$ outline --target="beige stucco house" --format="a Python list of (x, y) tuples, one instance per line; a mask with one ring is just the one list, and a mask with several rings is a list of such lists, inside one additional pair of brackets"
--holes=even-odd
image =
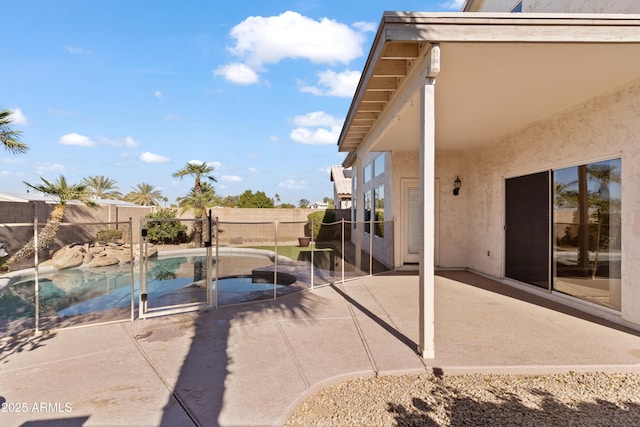
[[(338, 142), (339, 150), (348, 154), (342, 166), (353, 168), (354, 217), (361, 222), (368, 216), (365, 208), (378, 198), (384, 207), (384, 219), (395, 219), (394, 233), (377, 236), (375, 258), (397, 269), (420, 265), (420, 353), (425, 357), (434, 357), (434, 301), (433, 286), (435, 269), (467, 269), (528, 290), (633, 327), (640, 329), (640, 142), (640, 13), (639, 2), (524, 0), (468, 1), (460, 13), (384, 13)], [(370, 228), (360, 227), (351, 235), (357, 247), (368, 250)], [(614, 3), (615, 11), (600, 7)]]

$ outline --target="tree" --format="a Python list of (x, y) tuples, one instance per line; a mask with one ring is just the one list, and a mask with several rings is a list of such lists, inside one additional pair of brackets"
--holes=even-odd
[(100, 199), (122, 199), (122, 195), (118, 190), (117, 181), (100, 175), (100, 176), (85, 177), (82, 182), (87, 186), (88, 190), (93, 197)]
[(201, 193), (197, 193), (194, 187), (186, 197), (177, 197), (178, 206), (182, 208), (181, 213), (184, 213), (193, 209), (195, 218), (203, 218), (207, 216), (207, 207), (208, 207), (215, 203), (216, 199), (215, 193), (213, 187), (206, 183), (202, 183)]
[(145, 206), (158, 206), (160, 200), (163, 200), (164, 196), (160, 190), (156, 190), (154, 186), (150, 184), (143, 182), (134, 187), (132, 191), (125, 195), (124, 199), (132, 203)]
[[(205, 162), (197, 162), (193, 161), (186, 163), (184, 167), (173, 174), (174, 177), (195, 176), (195, 181), (194, 186), (189, 195), (182, 199), (184, 205), (189, 205), (194, 211), (195, 218), (203, 219), (207, 217), (207, 212), (206, 207), (208, 203), (212, 202), (215, 195), (214, 190), (212, 186), (208, 186), (205, 195), (203, 189), (205, 184), (200, 183), (203, 176), (213, 182), (217, 182), (213, 176), (208, 174), (212, 172), (215, 168)], [(196, 222), (194, 226), (197, 238), (195, 243), (197, 247), (200, 247), (202, 242), (202, 222)], [(179, 198), (177, 202), (181, 203)]]
[[(37, 250), (41, 250), (49, 246), (54, 240), (57, 234), (60, 224), (63, 220), (66, 204), (71, 201), (81, 201), (86, 205), (92, 207), (97, 205), (90, 197), (90, 194), (86, 186), (82, 183), (76, 184), (68, 184), (64, 176), (61, 174), (57, 181), (53, 183), (41, 177), (42, 184), (31, 184), (25, 181), (24, 184), (39, 192), (50, 196), (56, 200), (57, 204), (49, 216), (47, 223), (38, 237), (38, 245)], [(21, 259), (27, 258), (34, 254), (36, 249), (33, 237), (26, 245), (12, 256), (8, 262), (10, 264)]]
[(302, 198), (304, 199), (300, 199), (299, 203), (299, 207), (302, 208), (308, 208), (310, 204), (309, 200)]
[[(157, 211), (146, 215), (148, 227), (148, 238), (151, 243), (157, 243), (166, 244), (179, 243), (185, 240), (186, 236), (187, 227), (178, 220), (172, 221), (166, 219), (176, 219), (177, 215), (175, 209), (165, 208), (159, 208)], [(158, 219), (162, 221), (152, 221), (155, 219)]]
[(238, 200), (237, 207), (242, 208), (274, 208), (273, 200), (268, 197), (263, 191), (259, 191), (254, 194), (251, 190), (247, 190), (239, 196)]
[(0, 142), (4, 147), (7, 150), (13, 154), (20, 154), (25, 153), (28, 149), (28, 145), (20, 141), (21, 131), (14, 130), (11, 126), (13, 122), (13, 114), (10, 110), (2, 109), (0, 112)]
[(197, 193), (201, 192), (202, 188), (201, 179), (203, 176), (213, 182), (218, 182), (212, 175), (207, 175), (212, 172), (213, 172), (215, 168), (205, 162), (197, 162), (193, 161), (185, 164), (183, 168), (175, 172), (172, 176), (182, 178), (185, 176), (195, 176), (195, 182), (193, 191)]
[(221, 204), (224, 207), (237, 207), (239, 199), (239, 196), (227, 196), (222, 199)]

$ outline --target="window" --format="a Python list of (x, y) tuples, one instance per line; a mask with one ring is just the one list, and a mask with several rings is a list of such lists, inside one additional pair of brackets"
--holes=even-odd
[(553, 289), (557, 291), (618, 310), (621, 308), (620, 292), (621, 280), (621, 159), (616, 159), (566, 168), (553, 171), (553, 270)]
[(519, 1), (511, 10), (511, 12), (516, 13), (521, 13), (522, 11), (522, 1)]
[(364, 192), (363, 197), (364, 195), (363, 206), (364, 211), (365, 231), (366, 233), (370, 233), (370, 229), (371, 213), (372, 213), (371, 208), (371, 193), (367, 191), (368, 192)]
[(382, 185), (374, 190), (374, 209), (375, 215), (374, 219), (375, 223), (375, 235), (380, 237), (384, 237), (384, 186)]
[(386, 155), (382, 154), (378, 156), (377, 156), (375, 160), (374, 161), (374, 174), (376, 178), (384, 173), (385, 156)]
[(363, 174), (363, 184), (366, 183), (372, 179), (372, 170), (373, 168), (372, 163), (370, 163), (364, 167)]

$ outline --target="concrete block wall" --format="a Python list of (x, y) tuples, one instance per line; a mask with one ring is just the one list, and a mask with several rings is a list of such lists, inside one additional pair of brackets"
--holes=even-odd
[[(278, 221), (278, 244), (297, 242), (297, 238), (305, 235), (305, 226), (308, 220), (307, 216), (318, 209), (262, 209), (212, 208), (212, 216), (221, 222), (220, 244), (225, 245), (257, 244), (272, 245), (275, 238), (275, 221)], [(132, 222), (131, 229), (134, 244), (139, 242), (141, 219), (156, 209), (155, 207), (106, 205), (92, 208), (79, 204), (68, 204), (65, 210), (65, 215), (55, 243), (51, 249), (40, 255), (45, 259), (55, 250), (70, 243), (93, 241), (97, 232), (104, 229), (126, 229), (124, 237), (128, 241), (130, 217)], [(10, 254), (16, 252), (33, 237), (33, 218), (37, 216), (40, 227), (44, 226), (48, 217), (55, 205), (39, 201), (30, 202), (0, 202), (0, 241), (5, 244)], [(335, 210), (337, 218), (349, 219), (349, 211)], [(192, 213), (185, 213), (178, 216), (186, 220), (193, 219)], [(184, 221), (191, 232), (194, 222)]]

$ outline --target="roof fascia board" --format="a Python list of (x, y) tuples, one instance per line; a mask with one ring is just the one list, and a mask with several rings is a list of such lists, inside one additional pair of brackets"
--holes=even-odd
[(407, 16), (401, 13), (386, 13), (383, 18), (385, 41), (423, 41), (432, 43), (445, 42), (570, 42), (601, 43), (614, 42), (618, 43), (631, 42), (640, 42), (640, 15), (555, 14), (520, 14), (502, 13), (498, 14), (464, 13), (434, 14), (418, 13)]

